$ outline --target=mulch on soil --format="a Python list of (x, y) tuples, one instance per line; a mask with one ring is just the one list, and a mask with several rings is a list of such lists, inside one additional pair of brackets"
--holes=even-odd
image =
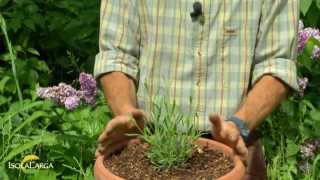
[(204, 147), (202, 153), (195, 152), (191, 158), (187, 161), (183, 167), (176, 168), (167, 170), (157, 171), (151, 163), (147, 157), (147, 145), (143, 144), (134, 144), (136, 145), (131, 145), (117, 154), (113, 155), (109, 158), (105, 160), (104, 164), (110, 171), (116, 175), (129, 180), (190, 180), (188, 179), (197, 180), (204, 180), (217, 178), (223, 175), (232, 170), (234, 166), (233, 161), (222, 153), (218, 151), (211, 150)]

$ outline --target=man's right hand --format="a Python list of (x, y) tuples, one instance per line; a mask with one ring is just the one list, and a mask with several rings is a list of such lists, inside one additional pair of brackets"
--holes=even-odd
[[(139, 133), (139, 128), (141, 129), (142, 129), (144, 125), (144, 121), (146, 117), (144, 112), (138, 109), (134, 109), (130, 111), (125, 115), (119, 115), (113, 118), (106, 126), (104, 130), (100, 136), (99, 137), (97, 143), (98, 143), (98, 147), (96, 151), (96, 157), (100, 154), (107, 154), (114, 153), (109, 150), (112, 149), (116, 149), (120, 148), (124, 144), (128, 143), (128, 141), (134, 137), (126, 135), (127, 134), (134, 134)], [(137, 122), (135, 124), (132, 118)], [(138, 129), (137, 124), (139, 127)], [(114, 148), (109, 148), (112, 147)]]

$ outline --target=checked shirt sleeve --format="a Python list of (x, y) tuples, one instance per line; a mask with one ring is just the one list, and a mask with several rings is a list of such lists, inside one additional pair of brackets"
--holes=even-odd
[(296, 66), (297, 50), (297, 36), (299, 13), (299, 0), (265, 0), (262, 9), (259, 33), (255, 51), (255, 57), (253, 65), (252, 84), (255, 84), (263, 75), (268, 74), (278, 78), (294, 90), (298, 90)]
[(101, 0), (100, 21), (99, 50), (99, 52), (96, 56), (94, 68), (94, 74), (95, 78), (99, 78), (102, 75), (109, 72), (118, 71), (122, 72), (131, 77), (136, 81), (137, 80), (140, 39), (139, 21), (138, 8), (136, 4), (135, 6), (134, 0)]

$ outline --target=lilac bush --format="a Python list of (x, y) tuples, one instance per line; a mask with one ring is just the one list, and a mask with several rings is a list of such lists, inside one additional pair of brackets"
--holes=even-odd
[[(320, 179), (320, 133), (319, 129), (320, 111), (320, 61), (320, 30), (318, 25), (310, 21), (304, 19), (308, 25), (300, 21), (299, 26), (297, 44), (298, 55), (296, 63), (299, 89), (296, 95), (288, 97), (272, 115), (268, 118), (269, 124), (263, 124), (263, 136), (267, 162), (272, 162), (267, 165), (269, 170), (268, 179)], [(314, 27), (308, 27), (310, 23)]]
[(59, 83), (59, 85), (58, 86), (48, 87), (46, 88), (40, 87), (37, 89), (37, 93), (40, 98), (50, 99), (56, 103), (60, 104), (64, 104), (65, 101), (67, 97), (75, 96), (77, 92), (73, 87), (64, 83)]
[(320, 139), (314, 139), (310, 141), (302, 145), (301, 144), (300, 151), (300, 152), (303, 158), (310, 158), (315, 156), (316, 154), (320, 149)]
[(68, 109), (73, 109), (79, 106), (80, 102), (80, 98), (77, 96), (69, 96), (71, 97), (67, 97), (64, 103), (64, 106)]
[(298, 167), (300, 171), (304, 172), (304, 173), (310, 170), (311, 166), (308, 161), (309, 160), (313, 158), (319, 153), (320, 147), (320, 139), (314, 139), (304, 143), (300, 146), (300, 154), (302, 158), (302, 159), (299, 163)]
[(71, 86), (67, 84), (63, 83), (59, 83), (59, 85), (58, 86), (46, 87), (39, 87), (37, 90), (37, 94), (40, 98), (47, 99), (48, 99), (60, 105), (64, 105), (67, 109), (71, 110), (76, 108), (77, 107), (81, 104), (81, 100), (84, 100), (87, 104), (94, 105), (95, 105), (96, 101), (96, 95), (97, 89), (96, 82), (92, 75), (84, 73), (81, 73), (79, 77), (80, 89), (81, 90), (77, 90)]
[(86, 103), (94, 105), (95, 104), (96, 90), (96, 82), (92, 75), (84, 73), (81, 73), (79, 77), (80, 87), (80, 91), (82, 92), (82, 96), (84, 99)]
[(316, 44), (313, 49), (312, 56), (311, 57), (312, 59), (316, 59), (320, 58), (320, 49)]
[(305, 78), (298, 78), (299, 91), (299, 95), (302, 96), (304, 95), (304, 92), (307, 86), (309, 81), (307, 77), (303, 77)]
[[(310, 43), (310, 47), (305, 47), (309, 39), (313, 38), (320, 41), (320, 33), (319, 29), (314, 28), (310, 27), (305, 27), (301, 20), (299, 23), (298, 42), (298, 53), (301, 55), (306, 55), (300, 57), (302, 61), (300, 61), (302, 66), (299, 68), (302, 78), (298, 78), (299, 91), (299, 95), (302, 96), (305, 94), (305, 91), (310, 82), (309, 83), (309, 79), (313, 80), (319, 78), (315, 75), (318, 69), (317, 61), (311, 61), (320, 58), (320, 49), (317, 43)], [(308, 165), (307, 161), (315, 157), (315, 155), (319, 152), (320, 148), (320, 139), (312, 137), (312, 140), (308, 140), (307, 142), (303, 142), (300, 148), (300, 154), (302, 158), (302, 161), (300, 165), (300, 170), (305, 171)], [(312, 93), (318, 94), (319, 92), (316, 88), (312, 88), (312, 86), (317, 87), (317, 82), (311, 82), (314, 84), (310, 84), (310, 91), (315, 91)], [(309, 48), (310, 53), (307, 51), (303, 52), (304, 48)], [(314, 98), (312, 96), (308, 101), (311, 103)], [(306, 101), (308, 100), (305, 97), (304, 99)], [(305, 69), (302, 72), (301, 69)], [(304, 67), (310, 67), (309, 68)]]
[(305, 173), (310, 170), (311, 166), (310, 165), (307, 161), (301, 161), (298, 166), (299, 170)]
[[(320, 41), (320, 33), (319, 29), (314, 28), (310, 27), (304, 27), (304, 25), (302, 21), (299, 21), (298, 43), (298, 52), (300, 55), (303, 54), (303, 50), (306, 46), (307, 43), (310, 38), (312, 38), (316, 39)], [(304, 92), (306, 88), (309, 83), (309, 79), (306, 77), (299, 77), (298, 79), (299, 91), (299, 95), (302, 96), (304, 95)], [(311, 56), (306, 57), (309, 59), (319, 59), (320, 57), (320, 50), (319, 46), (315, 45), (312, 47), (311, 45), (312, 51), (312, 52)]]
[(320, 33), (318, 29), (313, 28), (309, 27), (306, 28), (305, 29), (303, 24), (300, 20), (299, 24), (298, 41), (298, 52), (301, 53), (305, 46), (307, 41), (312, 37), (318, 40), (320, 40)]

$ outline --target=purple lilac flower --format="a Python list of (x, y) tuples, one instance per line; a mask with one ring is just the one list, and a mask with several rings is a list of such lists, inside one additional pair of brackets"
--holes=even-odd
[(77, 91), (71, 86), (64, 83), (60, 83), (58, 84), (60, 85), (46, 88), (41, 87), (37, 89), (37, 93), (40, 98), (49, 99), (61, 105), (63, 105), (67, 97), (73, 96), (77, 94), (76, 93)]
[(72, 96), (76, 95), (76, 89), (75, 89), (71, 86), (64, 83), (59, 83), (59, 85), (57, 86), (52, 87), (52, 88), (54, 91), (55, 92), (54, 97), (57, 98), (58, 98), (58, 103), (62, 105), (63, 104), (65, 103), (66, 98)]
[(320, 33), (318, 29), (308, 27), (303, 29), (298, 32), (298, 51), (301, 52), (302, 52), (303, 48), (304, 48), (306, 43), (310, 37), (312, 37), (316, 39), (320, 40)]
[(80, 105), (81, 101), (81, 99), (84, 99), (86, 103), (93, 105), (96, 103), (96, 82), (92, 75), (84, 73), (81, 73), (79, 77), (80, 86), (81, 86), (79, 91), (78, 91), (71, 86), (67, 84), (63, 83), (59, 83), (59, 85), (58, 86), (48, 87), (39, 87), (37, 90), (37, 94), (40, 98), (47, 99), (51, 100), (60, 105), (64, 105), (67, 109), (71, 110), (75, 108)]
[(313, 52), (311, 57), (312, 59), (316, 59), (320, 58), (320, 49), (316, 44), (313, 49)]
[(40, 87), (38, 88), (37, 89), (37, 96), (41, 98), (45, 98), (46, 94), (47, 94), (48, 88)]
[(305, 145), (300, 147), (300, 151), (303, 157), (306, 158), (312, 157), (316, 154), (315, 153), (317, 147), (315, 145), (311, 144), (307, 144)]
[(310, 141), (307, 143), (306, 143), (300, 147), (300, 152), (302, 156), (302, 157), (307, 158), (314, 157), (319, 149), (320, 149), (320, 139), (315, 139), (311, 141)]
[(96, 101), (96, 97), (97, 89), (96, 82), (92, 75), (84, 73), (81, 73), (79, 77), (80, 87), (81, 92), (82, 90), (82, 96), (84, 99), (86, 103), (94, 105)]
[(80, 102), (80, 98), (77, 96), (70, 96), (72, 97), (67, 97), (64, 103), (65, 107), (70, 110), (74, 109), (79, 106)]
[(310, 164), (306, 161), (302, 161), (301, 163), (300, 161), (298, 168), (299, 166), (299, 170), (305, 173), (309, 171), (311, 167), (310, 168)]
[[(51, 100), (60, 105), (65, 105), (66, 103), (67, 98), (71, 97), (76, 96), (77, 92), (73, 87), (67, 84), (63, 83), (59, 83), (59, 85), (57, 86), (42, 88), (44, 87), (40, 87), (37, 89), (37, 93), (40, 98), (47, 99)], [(67, 107), (68, 109), (70, 108), (68, 107)]]
[(304, 92), (308, 84), (308, 82), (309, 82), (307, 77), (303, 77), (305, 78), (298, 78), (299, 91), (299, 95), (302, 96), (304, 95)]

